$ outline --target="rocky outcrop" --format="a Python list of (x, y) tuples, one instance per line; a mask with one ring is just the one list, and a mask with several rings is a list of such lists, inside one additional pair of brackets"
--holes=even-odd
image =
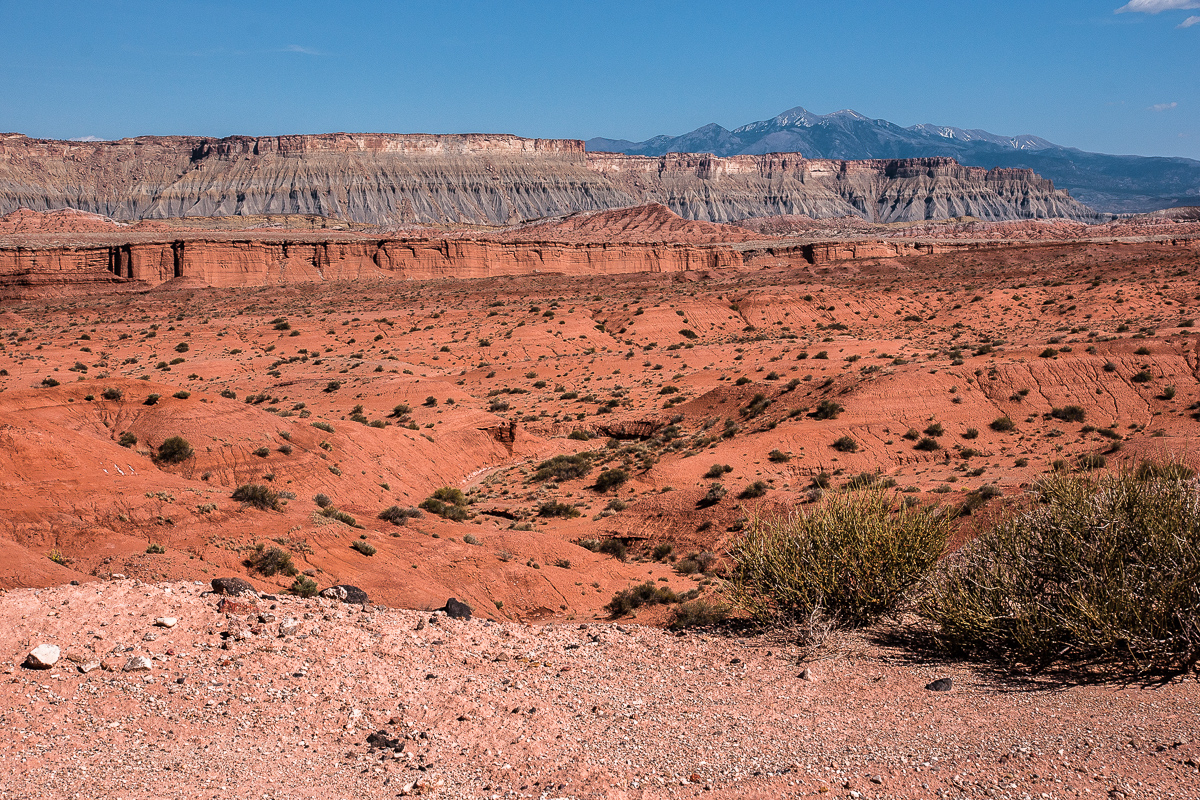
[(307, 214), (389, 226), (424, 224), (505, 225), (537, 218), (659, 202), (687, 219), (716, 222), (782, 214), (834, 217), (851, 214), (878, 222), (910, 221), (970, 215), (987, 220), (1063, 217), (1091, 222), (1099, 216), (1029, 170), (967, 168), (948, 158), (848, 161), (811, 160), (794, 153), (726, 157), (678, 153), (655, 157), (585, 152), (581, 141), (529, 139), (506, 135), (335, 134), (249, 138), (145, 137), (109, 142), (63, 142), (0, 134), (0, 215), (23, 207), (38, 210), (73, 208), (121, 220)]

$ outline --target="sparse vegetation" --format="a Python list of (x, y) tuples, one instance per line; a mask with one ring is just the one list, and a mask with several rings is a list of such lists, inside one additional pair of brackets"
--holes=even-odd
[(267, 487), (259, 484), (244, 484), (236, 488), (232, 495), (232, 499), (263, 510), (276, 510), (279, 506), (280, 499), (278, 495)]
[(275, 546), (266, 547), (263, 543), (258, 543), (251, 555), (243, 562), (246, 567), (266, 577), (271, 577), (277, 574), (281, 574), (289, 577), (294, 576), (299, 572), (292, 562), (292, 555), (287, 551)]

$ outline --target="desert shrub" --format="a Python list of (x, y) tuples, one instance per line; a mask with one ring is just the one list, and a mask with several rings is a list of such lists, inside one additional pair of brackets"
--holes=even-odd
[(1039, 357), (1044, 358), (1053, 358), (1059, 355), (1059, 351), (1053, 348), (1045, 348), (1039, 355)]
[(334, 427), (327, 422), (318, 421), (310, 423), (313, 427), (328, 433), (334, 433)]
[(590, 433), (584, 430), (578, 429), (571, 431), (567, 438), (573, 440), (586, 441), (591, 439), (592, 437)]
[(313, 498), (314, 503), (320, 508), (326, 508), (332, 505), (332, 501), (331, 498), (323, 493), (318, 493)]
[(144, 405), (151, 406), (156, 405), (161, 398), (160, 394), (155, 393), (147, 396), (143, 403)]
[(266, 577), (271, 577), (277, 574), (282, 574), (288, 576), (295, 576), (298, 572), (292, 561), (291, 553), (275, 546), (267, 547), (261, 542), (244, 562), (246, 567)]
[(1050, 413), (1051, 416), (1062, 421), (1083, 423), (1086, 418), (1086, 412), (1081, 406), (1075, 405), (1069, 405), (1062, 407), (1052, 407)]
[(709, 469), (702, 477), (709, 479), (717, 479), (721, 477), (725, 474), (734, 470), (730, 465), (713, 464)]
[(963, 432), (962, 436), (964, 439), (971, 440), (978, 438), (979, 432), (976, 428), (970, 427)]
[(588, 539), (578, 541), (579, 545), (591, 551), (613, 556), (622, 561), (626, 560), (627, 552), (627, 546), (618, 539), (612, 538), (602, 540)]
[(1142, 473), (1128, 472), (1098, 477), (1054, 476), (1034, 488), (1035, 503), (975, 538), (939, 570), (933, 593), (921, 604), (920, 613), (937, 626), (937, 636), (948, 649), (1019, 666), (1086, 665), (1141, 672), (1189, 669), (1200, 654), (1200, 496), (1192, 483), (1151, 466)]
[(857, 452), (859, 448), (855, 439), (848, 435), (843, 435), (834, 441), (830, 446), (837, 451), (849, 453)]
[(265, 458), (269, 456), (270, 450), (266, 447), (260, 447), (251, 452), (252, 454), (261, 458)]
[(190, 392), (185, 390), (176, 391), (172, 396), (177, 399), (185, 400), (190, 398)]
[(730, 613), (730, 607), (724, 604), (700, 598), (679, 605), (674, 611), (669, 627), (673, 630), (679, 630), (692, 628), (713, 627), (723, 624), (728, 620)]
[(993, 420), (988, 426), (993, 430), (999, 432), (1011, 432), (1015, 427), (1013, 420), (1006, 415)]
[(279, 505), (279, 496), (264, 485), (256, 484), (245, 484), (236, 488), (232, 495), (233, 499), (264, 510), (276, 510)]
[(420, 517), (421, 513), (417, 508), (404, 508), (394, 505), (385, 509), (379, 513), (378, 519), (389, 522), (394, 525), (404, 525), (408, 519)]
[(922, 437), (914, 446), (915, 450), (931, 452), (941, 449), (941, 445), (934, 439), (929, 437)]
[(723, 485), (718, 482), (713, 482), (706, 491), (705, 493), (697, 503), (697, 507), (706, 508), (715, 505), (720, 502), (727, 492)]
[(1077, 458), (1077, 465), (1082, 470), (1092, 470), (1101, 469), (1105, 467), (1107, 463), (1106, 457), (1102, 454), (1094, 453), (1082, 453)]
[(791, 456), (777, 449), (774, 449), (768, 453), (768, 460), (773, 463), (786, 463), (791, 460)]
[(360, 553), (366, 556), (371, 556), (375, 555), (377, 551), (375, 547), (366, 541), (360, 539), (352, 542), (350, 547)]
[(738, 499), (752, 499), (764, 496), (768, 490), (768, 486), (765, 482), (760, 480), (747, 485), (738, 495)]
[(145, 552), (148, 554), (164, 554), (166, 551), (164, 546), (158, 543), (151, 543), (147, 548)]
[(814, 510), (781, 516), (755, 518), (728, 551), (733, 565), (729, 583), (735, 602), (760, 622), (809, 620), (822, 615), (838, 626), (859, 627), (871, 624), (901, 606), (940, 558), (952, 529), (950, 517), (922, 507), (903, 507), (881, 490), (834, 494)]
[(118, 401), (122, 399), (123, 395), (122, 391), (119, 389), (110, 387), (104, 389), (100, 396), (105, 400), (114, 401)]
[(450, 487), (441, 487), (420, 504), (420, 508), (428, 512), (452, 521), (463, 521), (472, 517), (467, 508), (466, 496), (459, 489)]
[(52, 377), (48, 376), (42, 379), (41, 385), (44, 387), (51, 388), (59, 386), (61, 383)]
[(575, 506), (557, 501), (550, 501), (540, 505), (537, 512), (539, 517), (572, 518), (580, 516), (580, 512)]
[(159, 447), (157, 453), (158, 460), (164, 463), (172, 464), (181, 462), (192, 456), (194, 452), (192, 446), (184, 439), (178, 436), (174, 436), (164, 440)]
[(811, 415), (814, 418), (820, 420), (828, 420), (835, 419), (844, 409), (841, 405), (831, 400), (826, 399), (821, 401)]
[(562, 481), (580, 478), (586, 476), (592, 467), (589, 459), (582, 454), (574, 455), (559, 455), (539, 464), (537, 469), (533, 476), (533, 480), (540, 481), (551, 479)]
[(306, 598), (314, 597), (318, 591), (318, 585), (314, 579), (300, 574), (295, 580), (288, 590), (291, 594)]
[(614, 617), (622, 616), (644, 605), (668, 604), (678, 602), (678, 595), (668, 587), (658, 585), (651, 581), (647, 581), (641, 585), (617, 592), (604, 608), (608, 613)]
[(1141, 370), (1130, 377), (1130, 381), (1137, 383), (1145, 383), (1151, 381), (1153, 378), (1153, 374), (1146, 370)]
[(125, 431), (120, 436), (118, 440), (118, 444), (123, 447), (130, 448), (137, 444), (138, 440), (137, 436), (129, 431)]
[(1143, 481), (1156, 479), (1171, 480), (1189, 480), (1196, 476), (1196, 471), (1189, 466), (1178, 461), (1164, 462), (1157, 462), (1145, 460), (1140, 462), (1134, 472), (1136, 478)]
[(662, 561), (669, 557), (673, 551), (673, 545), (670, 543), (661, 543), (653, 547), (652, 556), (655, 561)]
[(944, 427), (939, 423), (932, 423), (923, 431), (927, 436), (936, 437), (942, 436), (944, 433)]
[(603, 491), (619, 487), (628, 481), (629, 476), (625, 469), (615, 468), (602, 471), (597, 477), (595, 485), (596, 490)]

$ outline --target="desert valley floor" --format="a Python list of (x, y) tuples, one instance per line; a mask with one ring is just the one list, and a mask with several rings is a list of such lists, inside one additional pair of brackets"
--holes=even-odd
[[(746, 796), (1112, 798), (1200, 796), (1200, 683), (1060, 685), (904, 652), (870, 635), (847, 637), (813, 662), (788, 638), (665, 631), (672, 607), (658, 606), (615, 619), (604, 609), (616, 592), (646, 581), (705, 597), (720, 591), (724, 549), (752, 518), (811, 506), (828, 489), (876, 484), (926, 505), (964, 506), (958, 541), (1051, 471), (1112, 469), (1144, 459), (1195, 460), (1200, 399), (1200, 239), (1193, 223), (1145, 231), (1035, 223), (942, 229), (943, 236), (982, 243), (976, 250), (810, 262), (761, 255), (750, 267), (597, 275), (537, 274), (415, 281), (375, 278), (222, 289), (169, 281), (151, 290), (29, 294), (0, 303), (0, 618), (6, 652), (0, 704), (0, 797), (384, 797), (422, 793), (448, 797), (587, 797)], [(367, 606), (287, 596), (295, 577), (247, 568), (259, 546), (281, 548), (319, 588), (351, 583), (370, 595)], [(267, 598), (220, 610), (207, 582), (228, 575), (249, 579)], [(413, 510), (441, 488), (460, 490), (459, 521)], [(48, 672), (19, 667), (32, 646), (58, 644), (64, 659)], [(279, 499), (274, 510), (232, 499), (239, 486), (259, 485)], [(154, 457), (167, 439), (182, 436), (194, 452), (174, 464)], [(470, 604), (475, 618), (461, 622), (436, 612), (451, 596)], [(953, 692), (926, 691), (937, 677), (953, 677)], [(139, 654), (151, 669), (122, 671)]]

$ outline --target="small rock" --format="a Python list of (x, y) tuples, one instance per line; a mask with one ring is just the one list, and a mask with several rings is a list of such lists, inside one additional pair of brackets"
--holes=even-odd
[(59, 647), (51, 644), (41, 644), (36, 647), (28, 654), (23, 666), (32, 669), (48, 669), (54, 666), (58, 661), (61, 655)]
[(173, 617), (161, 617), (156, 619), (154, 623), (156, 627), (171, 628), (175, 627), (178, 622), (177, 618)]
[(120, 658), (114, 657), (101, 659), (100, 665), (103, 670), (108, 671), (118, 671), (124, 662)]
[(251, 595), (257, 597), (258, 593), (250, 583), (242, 578), (232, 577), (212, 579), (212, 590), (214, 594), (232, 596)]
[(403, 750), (403, 743), (398, 739), (389, 737), (386, 731), (381, 730), (368, 735), (366, 741), (368, 746), (372, 749), (382, 749)]
[(320, 596), (332, 600), (337, 600), (343, 603), (354, 604), (365, 604), (369, 603), (369, 598), (365, 591), (357, 587), (350, 585), (337, 585), (328, 588), (320, 592)]
[(810, 668), (804, 668), (799, 675), (800, 679), (811, 682), (816, 682), (816, 677)]
[(77, 669), (81, 674), (86, 674), (100, 667), (100, 663), (95, 661), (89, 661), (78, 665)]
[(881, 785), (883, 782), (882, 776), (878, 775), (874, 775), (869, 778), (870, 782), (872, 783)]
[(301, 623), (294, 619), (287, 619), (279, 624), (279, 636), (284, 637), (294, 635), (301, 627)]
[(127, 660), (122, 668), (124, 672), (141, 672), (150, 671), (153, 666), (151, 660), (143, 656), (132, 656)]
[(472, 618), (472, 608), (467, 604), (459, 601), (451, 596), (448, 600), (443, 610), (450, 618), (468, 620)]
[(925, 688), (930, 691), (943, 692), (951, 691), (953, 687), (953, 683), (952, 679), (947, 677), (938, 679), (926, 685)]

